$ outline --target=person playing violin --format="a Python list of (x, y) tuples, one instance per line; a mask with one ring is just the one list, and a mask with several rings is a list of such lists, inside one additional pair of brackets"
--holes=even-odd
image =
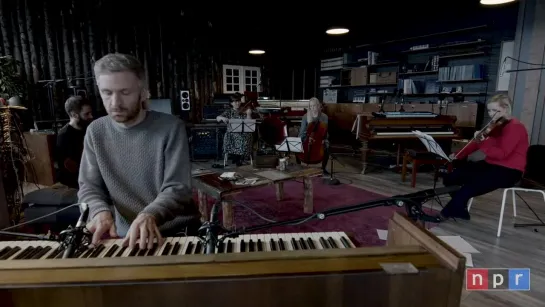
[[(309, 123), (313, 122), (318, 121), (328, 124), (328, 116), (324, 113), (322, 113), (322, 105), (318, 98), (313, 97), (309, 101), (309, 108), (307, 112), (303, 117), (299, 133), (299, 137), (301, 138), (302, 142), (304, 142), (307, 136), (307, 131)], [(329, 174), (326, 169), (329, 158), (329, 145), (328, 134), (321, 144), (324, 146), (324, 157), (322, 161), (322, 169), (325, 176)], [(313, 140), (309, 138), (309, 144), (312, 144)], [(297, 163), (301, 162), (298, 158)]]
[[(226, 132), (224, 136), (223, 150), (224, 154), (230, 155), (232, 159), (232, 163), (241, 166), (245, 158), (250, 157), (252, 146), (252, 133), (240, 133)], [(239, 92), (230, 97), (230, 101), (232, 108), (225, 111), (216, 118), (217, 122), (223, 122), (227, 124), (230, 119), (252, 119), (254, 111), (249, 107), (245, 112), (240, 112), (242, 96)]]
[[(452, 198), (437, 217), (437, 223), (452, 217), (469, 220), (470, 216), (467, 208), (467, 204), (471, 198), (489, 193), (497, 189), (512, 187), (521, 179), (527, 163), (526, 157), (529, 146), (528, 132), (523, 124), (512, 116), (512, 100), (506, 95), (500, 94), (491, 98), (487, 105), (488, 113), (491, 119), (490, 128), (475, 132), (475, 138), (465, 147), (456, 154), (451, 154), (451, 159), (467, 159), (467, 163), (462, 168), (457, 168), (444, 178), (444, 186), (461, 186), (460, 190), (452, 194)], [(494, 123), (502, 123), (497, 125)]]

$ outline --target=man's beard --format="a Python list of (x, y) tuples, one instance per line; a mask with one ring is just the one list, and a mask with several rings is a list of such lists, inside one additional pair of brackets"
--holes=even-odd
[[(110, 113), (118, 112), (121, 113), (125, 113), (122, 115), (116, 115), (110, 114), (110, 115), (116, 122), (120, 123), (124, 123), (129, 122), (136, 118), (139, 114), (140, 112), (143, 108), (143, 104), (144, 103), (140, 102), (134, 105), (136, 106), (132, 109), (124, 108), (119, 108), (111, 111)], [(141, 97), (139, 97), (139, 101), (141, 101)]]

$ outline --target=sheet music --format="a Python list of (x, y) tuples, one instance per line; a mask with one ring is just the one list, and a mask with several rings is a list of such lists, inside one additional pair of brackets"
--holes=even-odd
[(302, 153), (303, 151), (301, 138), (297, 137), (288, 137), (279, 145), (275, 145), (276, 150), (280, 152), (287, 152)]
[(421, 131), (416, 130), (411, 132), (416, 135), (424, 145), (428, 151), (434, 153), (447, 160), (447, 161), (451, 161), (451, 160), (446, 154), (436, 141), (433, 138), (433, 137), (428, 134), (422, 133)]
[(229, 125), (229, 132), (248, 133), (250, 133), (255, 132), (256, 124), (256, 120), (254, 119), (230, 119), (228, 123)]

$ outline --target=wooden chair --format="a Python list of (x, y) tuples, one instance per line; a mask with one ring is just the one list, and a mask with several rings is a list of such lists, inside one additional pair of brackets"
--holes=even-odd
[[(416, 184), (416, 176), (418, 171), (418, 167), (422, 165), (434, 165), (435, 168), (445, 165), (447, 165), (449, 173), (452, 171), (452, 164), (448, 161), (433, 153), (429, 152), (419, 152), (412, 150), (407, 150), (403, 157), (402, 172), (401, 170), (402, 181), (405, 182), (407, 170), (408, 163), (412, 163), (412, 179), (411, 186), (414, 188)], [(434, 180), (437, 180), (438, 173), (435, 171)]]

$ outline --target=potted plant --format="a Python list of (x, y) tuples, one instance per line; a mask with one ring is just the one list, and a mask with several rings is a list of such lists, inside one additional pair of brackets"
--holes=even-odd
[(2, 56), (0, 59), (0, 97), (6, 100), (18, 100), (20, 101), (23, 97), (23, 89), (24, 91), (23, 83), (18, 72), (18, 67), (17, 61), (10, 56)]

